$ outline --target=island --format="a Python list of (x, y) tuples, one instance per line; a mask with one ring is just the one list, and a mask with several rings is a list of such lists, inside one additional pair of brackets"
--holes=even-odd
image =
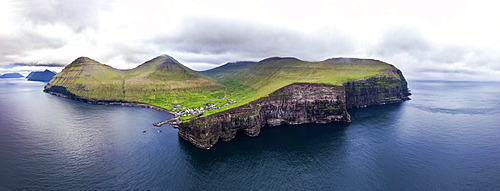
[(169, 112), (174, 118), (166, 122), (179, 129), (178, 135), (200, 149), (209, 149), (219, 141), (229, 141), (235, 138), (237, 132), (241, 132), (249, 136), (258, 136), (262, 127), (289, 124), (351, 122), (347, 109), (400, 102), (409, 99), (410, 92), (402, 72), (392, 65), (378, 60), (351, 58), (333, 58), (315, 62), (309, 62), (290, 57), (275, 57), (264, 59), (258, 62), (239, 62), (229, 63), (213, 69), (199, 72), (189, 69), (170, 56), (162, 55), (129, 70), (119, 70), (86, 57), (78, 58), (53, 77), (44, 88), (45, 92), (60, 96), (95, 104), (114, 104), (143, 107)]
[(30, 81), (34, 81), (49, 82), (56, 74), (56, 73), (46, 69), (45, 71), (34, 71), (29, 74), (26, 77), (27, 80)]
[(7, 73), (0, 75), (0, 78), (23, 78), (24, 76), (18, 73)]

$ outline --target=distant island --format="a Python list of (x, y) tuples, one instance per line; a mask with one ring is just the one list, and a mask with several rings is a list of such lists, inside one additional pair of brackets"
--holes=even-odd
[(278, 57), (269, 58), (256, 62), (241, 62), (229, 63), (207, 71), (197, 72), (186, 67), (168, 55), (162, 55), (148, 61), (133, 69), (127, 70), (120, 70), (85, 57), (78, 58), (64, 68), (62, 72), (54, 76), (45, 87), (45, 92), (60, 96), (95, 104), (115, 104), (144, 107), (165, 111), (175, 115), (173, 119), (166, 122), (179, 129), (179, 136), (190, 142), (198, 148), (209, 149), (220, 140), (227, 141), (234, 139), (236, 132), (240, 131), (249, 136), (257, 136), (263, 126), (273, 126), (288, 124), (351, 122), (347, 109), (399, 102), (410, 99), (407, 83), (400, 70), (392, 65), (377, 60), (350, 58), (333, 58), (316, 62), (308, 62), (289, 57), (284, 58)]
[(49, 70), (44, 70), (46, 71), (36, 71), (32, 72), (26, 76), (26, 79), (29, 81), (36, 81), (49, 82), (56, 74), (56, 73)]
[(18, 73), (6, 73), (2, 75), (0, 75), (0, 78), (23, 78), (24, 76)]

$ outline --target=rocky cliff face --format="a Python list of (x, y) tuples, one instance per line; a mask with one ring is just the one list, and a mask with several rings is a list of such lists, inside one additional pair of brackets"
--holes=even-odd
[(409, 95), (411, 95), (407, 87), (407, 83), (400, 70), (395, 69), (390, 71), (395, 73), (400, 78), (388, 77), (375, 77), (344, 83), (344, 85), (346, 92), (346, 100), (348, 108), (359, 108), (366, 107), (372, 105), (379, 105), (391, 103), (401, 102), (405, 100), (409, 100)]
[(286, 124), (321, 123), (338, 122), (351, 122), (350, 117), (346, 108), (356, 108), (390, 103), (401, 102), (405, 100), (409, 100), (408, 95), (410, 95), (406, 81), (399, 70), (393, 70), (400, 78), (388, 77), (374, 77), (345, 83), (343, 86), (337, 86), (325, 84), (297, 83), (289, 85), (271, 94), (267, 97), (262, 98), (240, 107), (216, 114), (204, 117), (196, 118), (189, 121), (179, 124), (179, 136), (190, 142), (198, 148), (209, 149), (220, 140), (225, 141), (229, 141), (235, 138), (236, 133), (240, 131), (249, 136), (253, 137), (258, 135), (262, 126), (276, 126)]
[(203, 149), (208, 149), (219, 140), (226, 141), (233, 140), (238, 130), (249, 136), (257, 136), (260, 132), (261, 127), (266, 125), (271, 126), (276, 126), (286, 124), (320, 123), (339, 122), (350, 122), (350, 117), (346, 109), (346, 100), (344, 87), (325, 84), (317, 84), (295, 83), (278, 90), (267, 97), (262, 98), (240, 107), (229, 110), (224, 112), (190, 120), (179, 125), (179, 136), (196, 146)]

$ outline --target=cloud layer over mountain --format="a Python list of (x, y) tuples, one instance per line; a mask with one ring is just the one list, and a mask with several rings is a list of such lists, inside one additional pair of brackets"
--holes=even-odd
[(255, 0), (251, 1), (232, 1), (226, 0), (204, 1), (195, 0), (158, 2), (153, 0), (135, 1), (89, 1), (73, 0), (27, 1), (0, 0), (0, 65), (7, 65), (15, 63), (46, 64), (67, 64), (79, 56), (86, 56), (119, 68), (131, 68), (161, 54), (169, 54), (195, 70), (204, 70), (230, 61), (247, 60), (255, 61), (272, 56), (291, 56), (310, 61), (322, 60), (332, 57), (354, 57), (379, 59), (395, 65), (402, 70), (409, 79), (464, 80), (500, 80), (500, 30), (500, 26), (495, 24), (495, 18), (500, 18), (500, 13), (494, 9), (500, 5), (494, 1), (396, 1), (386, 0), (374, 2), (360, 1), (329, 1), (313, 0), (301, 2)]

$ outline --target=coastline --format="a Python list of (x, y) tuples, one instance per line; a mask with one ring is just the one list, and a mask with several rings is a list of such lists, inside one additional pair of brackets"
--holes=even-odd
[(143, 108), (152, 109), (158, 111), (160, 111), (165, 112), (173, 116), (171, 118), (157, 123), (153, 123), (154, 126), (158, 126), (159, 127), (165, 124), (169, 124), (175, 128), (177, 128), (180, 121), (179, 119), (175, 117), (176, 115), (175, 113), (169, 110), (159, 107), (155, 106), (145, 103), (135, 102), (131, 102), (120, 100), (95, 100), (82, 98), (78, 96), (69, 96), (65, 94), (51, 91), (44, 89), (43, 91), (46, 93), (60, 97), (66, 98), (91, 104), (100, 105), (117, 105), (131, 107), (139, 107)]

